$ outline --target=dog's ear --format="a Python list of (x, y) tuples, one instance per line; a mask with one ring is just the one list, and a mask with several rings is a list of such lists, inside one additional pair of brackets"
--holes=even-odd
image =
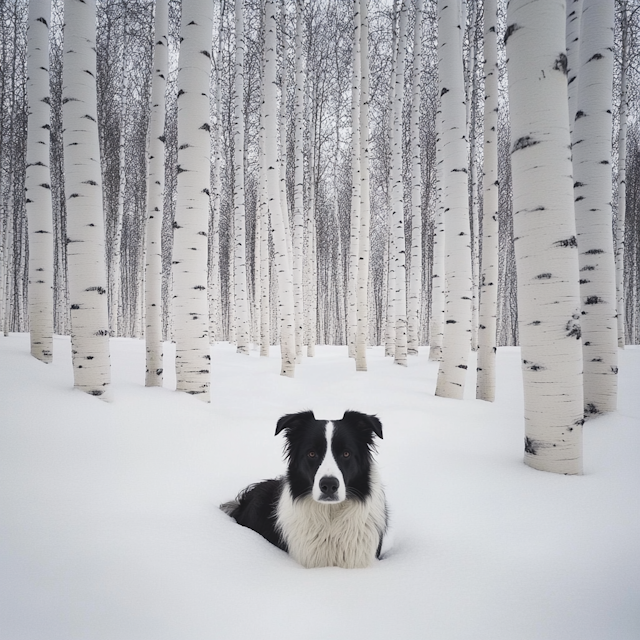
[(373, 432), (378, 438), (383, 439), (382, 429), (382, 425), (377, 416), (371, 415), (349, 410), (345, 412), (342, 420), (346, 421), (357, 427)]
[(284, 415), (278, 420), (275, 435), (280, 434), (284, 429), (291, 430), (304, 423), (315, 420), (315, 417), (312, 410), (302, 412)]

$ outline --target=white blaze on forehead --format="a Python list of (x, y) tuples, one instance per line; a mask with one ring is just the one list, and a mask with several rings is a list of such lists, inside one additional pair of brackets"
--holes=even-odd
[(342, 501), (346, 499), (346, 489), (344, 479), (340, 469), (333, 454), (332, 447), (332, 440), (335, 428), (333, 422), (327, 421), (325, 426), (326, 448), (325, 455), (315, 475), (312, 492), (314, 500), (319, 501), (322, 494), (320, 487), (320, 481), (323, 477), (332, 476), (338, 479), (339, 483), (339, 487), (336, 495), (337, 500), (331, 502), (333, 503)]

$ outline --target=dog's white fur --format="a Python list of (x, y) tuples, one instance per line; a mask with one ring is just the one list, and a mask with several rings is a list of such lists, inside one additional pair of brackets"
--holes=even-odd
[(386, 527), (385, 498), (376, 467), (372, 462), (370, 474), (371, 493), (364, 501), (348, 499), (338, 503), (317, 502), (311, 494), (294, 501), (286, 480), (278, 503), (276, 525), (287, 544), (289, 553), (297, 562), (308, 568), (330, 566), (337, 566), (345, 568), (366, 568), (374, 561), (381, 536)]
[(334, 429), (334, 423), (328, 420), (325, 427), (325, 435), (327, 442), (327, 446), (326, 453), (321, 464), (316, 473), (314, 480), (312, 492), (313, 499), (319, 502), (324, 502), (321, 500), (322, 492), (320, 488), (320, 480), (326, 476), (334, 476), (339, 482), (339, 486), (335, 497), (334, 504), (344, 501), (346, 498), (346, 489), (344, 479), (341, 471), (335, 459), (331, 446)]

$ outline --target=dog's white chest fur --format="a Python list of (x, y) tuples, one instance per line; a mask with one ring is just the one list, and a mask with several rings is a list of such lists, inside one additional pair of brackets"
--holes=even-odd
[(331, 566), (337, 566), (345, 568), (361, 568), (368, 567), (374, 559), (380, 542), (380, 537), (386, 526), (386, 514), (384, 493), (377, 479), (376, 469), (371, 468), (371, 493), (365, 501), (347, 499), (337, 504), (321, 504), (308, 495), (293, 502), (287, 483), (286, 482), (277, 509), (277, 526), (287, 545), (289, 553), (296, 561), (308, 568)]

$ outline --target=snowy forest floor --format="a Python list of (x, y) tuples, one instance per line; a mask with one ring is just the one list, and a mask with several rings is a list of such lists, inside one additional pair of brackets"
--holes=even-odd
[[(437, 364), (427, 361), (428, 347), (405, 368), (394, 366), (378, 347), (369, 350), (369, 373), (356, 373), (344, 347), (318, 347), (315, 359), (305, 359), (292, 379), (280, 377), (278, 349), (268, 358), (235, 355), (232, 345), (217, 345), (212, 351), (212, 403), (170, 391), (176, 384), (167, 365), (166, 388), (144, 389), (144, 342), (128, 339), (111, 340), (114, 400), (110, 405), (73, 389), (69, 338), (55, 337), (55, 363), (46, 366), (30, 357), (28, 335), (14, 334), (0, 340), (0, 639), (5, 640), (236, 640), (340, 639), (527, 640), (638, 640), (640, 632), (640, 346), (620, 351), (620, 411), (587, 422), (584, 434), (585, 476), (568, 477), (538, 472), (523, 465), (523, 417), (519, 348), (499, 348), (496, 403), (474, 400), (475, 381), (470, 374), (464, 402), (434, 397)], [(366, 570), (305, 569), (253, 532), (239, 526), (217, 508), (247, 484), (283, 473), (281, 437), (273, 438), (277, 417), (308, 407), (320, 418), (338, 418), (346, 408), (379, 414), (385, 431), (378, 458), (392, 514), (395, 543), (388, 557)], [(165, 360), (172, 365), (173, 345), (165, 344)]]

